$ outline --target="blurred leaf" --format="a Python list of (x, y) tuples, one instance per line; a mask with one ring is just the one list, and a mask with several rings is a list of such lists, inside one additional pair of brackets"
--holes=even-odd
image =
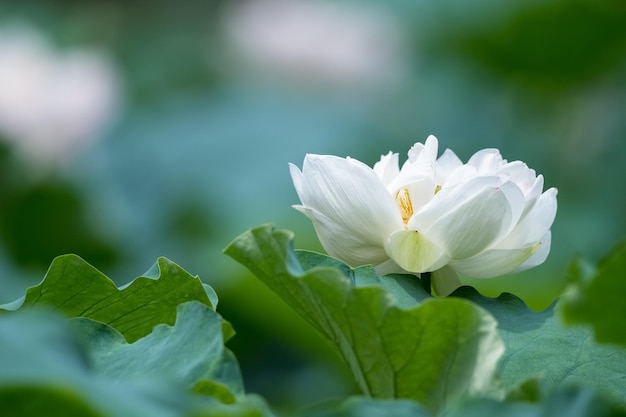
[(471, 55), (483, 64), (508, 77), (527, 81), (529, 85), (535, 88), (551, 89), (575, 86), (601, 74), (622, 62), (626, 49), (626, 8), (622, 1), (564, 0), (533, 2), (507, 20), (491, 26), (485, 25), (472, 33), (461, 33), (455, 41), (462, 51)]
[(112, 1), (108, 2), (94, 1), (79, 2), (69, 1), (42, 2), (38, 1), (0, 2), (0, 16), (18, 20), (33, 21), (42, 26), (60, 47), (87, 47), (110, 52), (118, 64), (123, 67), (127, 97), (134, 102), (154, 102), (176, 93), (195, 93), (212, 88), (221, 79), (215, 64), (220, 58), (219, 49), (214, 38), (221, 0), (206, 1), (200, 0), (187, 0), (184, 5), (174, 4), (166, 0), (156, 0), (150, 3), (150, 14), (145, 13), (145, 6), (132, 2)]
[(0, 404), (3, 414), (12, 416), (57, 415), (66, 417), (81, 416), (113, 416), (138, 417), (145, 416), (158, 417), (191, 415), (191, 411), (215, 402), (208, 398), (196, 397), (166, 380), (153, 379), (114, 381), (100, 374), (89, 366), (88, 355), (74, 330), (66, 320), (54, 312), (40, 309), (29, 309), (0, 316)]
[(22, 266), (46, 267), (52, 258), (61, 253), (81, 252), (84, 256), (103, 266), (111, 265), (118, 260), (119, 254), (112, 244), (106, 241), (88, 220), (87, 210), (76, 191), (66, 184), (56, 181), (45, 183), (30, 187), (23, 187), (23, 177), (11, 178), (17, 184), (9, 184), (13, 189), (0, 196), (0, 237), (6, 250), (13, 260)]
[(373, 417), (429, 417), (431, 414), (427, 412), (415, 402), (410, 400), (395, 400), (375, 399), (364, 397), (351, 397), (347, 399), (339, 401), (331, 401), (319, 404), (306, 410), (302, 413), (304, 417), (358, 417), (362, 416)]
[[(56, 309), (69, 317), (86, 317), (109, 325), (120, 332), (130, 343), (150, 333), (155, 325), (163, 323), (174, 324), (177, 306), (184, 302), (196, 300), (212, 308), (207, 291), (198, 277), (192, 276), (177, 265), (165, 258), (159, 258), (156, 264), (143, 276), (136, 279), (125, 287), (118, 289), (112, 281), (92, 266), (76, 255), (64, 255), (56, 258), (52, 263), (43, 281), (38, 285), (27, 290), (20, 308), (30, 306), (47, 306)], [(12, 304), (0, 307), (13, 309), (18, 307)], [(232, 336), (232, 329), (227, 330)], [(209, 294), (214, 295), (211, 289)]]
[(540, 313), (534, 312), (528, 309), (522, 301), (513, 295), (506, 294), (494, 299), (482, 296), (472, 289), (465, 287), (456, 291), (453, 295), (473, 301), (489, 311), (498, 321), (498, 329), (505, 343), (506, 350), (499, 365), (501, 377), (506, 388), (511, 388), (524, 381), (538, 376), (551, 385), (561, 386), (568, 385), (577, 385), (591, 387), (626, 405), (626, 349), (595, 344), (589, 329), (565, 327), (558, 321), (557, 313), (562, 305), (558, 304)]
[(526, 402), (539, 402), (541, 399), (543, 386), (540, 378), (534, 377), (522, 382), (517, 386), (507, 392), (507, 400), (517, 402), (521, 401)]
[[(440, 412), (448, 404), (466, 395), (493, 393), (499, 387), (494, 378), (496, 363), (502, 353), (502, 343), (497, 334), (492, 317), (472, 303), (458, 299), (430, 299), (422, 304), (409, 309), (401, 308), (393, 295), (378, 285), (355, 286), (352, 281), (358, 283), (360, 273), (369, 269), (358, 269), (346, 274), (346, 269), (323, 266), (304, 270), (292, 248), (292, 234), (287, 231), (274, 231), (271, 226), (266, 225), (248, 231), (235, 239), (224, 251), (248, 268), (335, 345), (353, 373), (357, 382), (365, 394), (377, 398), (398, 398), (415, 399), (432, 412)], [(371, 267), (366, 274), (371, 277)]]
[(377, 400), (366, 398), (361, 398), (355, 397), (347, 400), (340, 407), (336, 416), (351, 417), (367, 416), (370, 417), (426, 417), (430, 415), (416, 403), (406, 400)]
[(241, 397), (237, 404), (223, 404), (212, 398), (192, 394), (181, 385), (212, 381), (238, 393), (242, 392), (241, 383), (232, 354), (223, 348), (219, 316), (200, 302), (182, 304), (175, 326), (171, 327), (165, 325), (157, 326), (154, 333), (132, 344), (127, 344), (119, 334), (104, 324), (84, 318), (69, 322), (55, 312), (36, 308), (0, 315), (0, 407), (4, 415), (29, 417), (38, 415), (71, 417), (96, 416), (118, 417), (249, 416), (272, 416), (263, 400), (254, 396)]
[(211, 404), (210, 407), (206, 407), (201, 411), (197, 411), (193, 413), (193, 417), (273, 417), (273, 414), (268, 407), (265, 401), (262, 397), (255, 395), (248, 395), (244, 400), (234, 404), (225, 404), (219, 403)]
[(98, 417), (105, 416), (93, 404), (89, 404), (86, 400), (76, 393), (65, 387), (19, 386), (10, 386), (4, 387), (0, 386), (0, 407), (12, 417), (29, 417), (36, 416), (63, 417)]
[(511, 417), (585, 417), (589, 416), (600, 417), (615, 417), (626, 416), (626, 412), (610, 403), (606, 399), (587, 388), (573, 387), (568, 387), (554, 391), (539, 403), (517, 402), (499, 402), (487, 399), (473, 400), (460, 405), (450, 413), (448, 417), (481, 417), (488, 416)]
[(596, 272), (590, 280), (584, 280), (579, 263), (574, 264), (575, 270), (571, 272), (577, 282), (564, 299), (563, 306), (563, 313), (566, 323), (588, 324), (592, 326), (597, 341), (601, 342), (619, 344), (626, 347), (626, 304), (624, 300), (626, 296), (626, 242), (622, 242), (613, 249), (598, 265)]
[(193, 392), (199, 394), (206, 395), (214, 398), (223, 403), (228, 404), (232, 404), (237, 402), (236, 398), (227, 385), (215, 381), (209, 380), (200, 380), (195, 383), (193, 387)]
[(163, 324), (157, 325), (150, 334), (130, 344), (125, 341), (122, 335), (110, 327), (92, 320), (79, 319), (80, 333), (84, 335), (93, 365), (98, 372), (114, 380), (123, 381), (138, 379), (173, 381), (180, 385), (191, 388), (198, 384), (210, 381), (224, 385), (236, 397), (243, 396), (243, 384), (236, 359), (230, 351), (225, 349), (221, 329), (222, 319), (218, 314), (202, 303), (196, 302), (188, 302), (178, 306), (175, 326), (170, 326)]

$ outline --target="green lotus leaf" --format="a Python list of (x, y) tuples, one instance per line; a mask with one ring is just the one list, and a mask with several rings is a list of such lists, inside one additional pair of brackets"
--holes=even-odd
[[(410, 308), (406, 305), (411, 292), (420, 293), (414, 289), (402, 292), (402, 282), (391, 283), (391, 278), (377, 278), (370, 267), (353, 270), (345, 266), (337, 265), (335, 260), (326, 260), (311, 268), (315, 256), (308, 253), (297, 254), (292, 247), (292, 234), (287, 231), (275, 231), (269, 224), (248, 231), (233, 241), (224, 252), (248, 268), (334, 345), (348, 365), (364, 394), (377, 398), (399, 398), (416, 400), (431, 412), (439, 412), (460, 398), (475, 395), (494, 395), (498, 392), (499, 384), (495, 377), (496, 364), (503, 350), (502, 342), (497, 334), (495, 321), (485, 310), (466, 300), (458, 299), (429, 299)], [(385, 282), (397, 289), (398, 297), (385, 286)]]

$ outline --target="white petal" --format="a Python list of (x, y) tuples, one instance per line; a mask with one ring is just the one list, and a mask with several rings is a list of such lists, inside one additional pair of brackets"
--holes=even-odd
[(431, 201), (435, 194), (436, 183), (431, 176), (417, 179), (414, 181), (406, 185), (407, 190), (408, 190), (412, 205), (414, 211), (418, 211), (425, 205)]
[(438, 184), (443, 184), (453, 171), (463, 165), (462, 161), (458, 157), (454, 152), (447, 148), (443, 153), (437, 160), (437, 180)]
[(308, 195), (307, 190), (304, 185), (304, 181), (302, 173), (299, 168), (295, 165), (289, 162), (290, 175), (291, 175), (295, 190), (301, 200), (308, 199)]
[(447, 175), (446, 182), (442, 185), (445, 187), (453, 187), (460, 184), (464, 183), (478, 176), (478, 172), (476, 167), (465, 164), (455, 169)]
[[(429, 136), (425, 145), (417, 143), (413, 146), (409, 152), (409, 158), (403, 165), (398, 176), (387, 185), (387, 189), (392, 196), (399, 190), (403, 188), (408, 188), (411, 193), (411, 199), (415, 200), (415, 204), (419, 206), (430, 200), (434, 194), (435, 186), (435, 164), (438, 145), (437, 139), (433, 136)], [(412, 187), (414, 191), (411, 192)]]
[(541, 174), (536, 177), (532, 186), (526, 195), (527, 200), (528, 199), (533, 198), (538, 198), (542, 193), (543, 188), (544, 184), (544, 178)]
[(321, 244), (328, 254), (354, 267), (369, 264), (374, 265), (379, 264), (389, 259), (382, 244), (378, 245), (371, 244), (363, 240), (361, 236), (354, 234), (352, 230), (346, 229), (344, 225), (335, 222), (314, 209), (296, 205), (292, 206), (301, 212), (311, 219)]
[(431, 273), (431, 289), (434, 295), (438, 297), (446, 297), (463, 285), (454, 269), (448, 265)]
[(387, 260), (375, 266), (375, 271), (378, 276), (383, 276), (391, 274), (409, 274), (409, 272), (400, 267), (396, 262), (391, 259), (387, 259)]
[(557, 209), (557, 202), (556, 198), (557, 192), (556, 188), (551, 188), (542, 194), (528, 212), (523, 215), (519, 222), (506, 238), (501, 242), (496, 245), (500, 248), (514, 248), (526, 246), (536, 243), (542, 238), (551, 227), (555, 218)]
[(306, 155), (301, 174), (297, 169), (292, 169), (292, 177), (303, 207), (313, 209), (320, 213), (347, 232), (367, 244), (382, 247), (387, 237), (393, 232), (403, 228), (400, 210), (393, 198), (386, 190), (373, 170), (365, 164), (353, 159), (346, 159), (333, 156)]
[(525, 248), (513, 249), (490, 249), (480, 253), (473, 257), (467, 259), (450, 261), (450, 266), (463, 275), (472, 278), (491, 278), (511, 273), (526, 261), (539, 249), (540, 245), (536, 244)]
[(387, 241), (385, 245), (385, 249), (389, 257), (405, 270), (409, 272), (418, 273), (433, 271), (442, 267), (447, 263), (449, 259), (445, 252), (422, 234), (414, 230), (402, 230), (392, 234)]
[(408, 158), (405, 164), (413, 162), (415, 162), (424, 149), (424, 144), (418, 142), (413, 145), (409, 150), (407, 156), (408, 154)]
[(484, 175), (489, 174), (495, 174), (500, 167), (506, 163), (503, 159), (500, 153), (497, 149), (484, 149), (475, 153), (470, 159), (467, 164), (476, 167), (479, 173)]
[(523, 188), (522, 190), (525, 194), (525, 200), (526, 198), (525, 206), (520, 219), (524, 218), (534, 206), (537, 200), (542, 193), (544, 180), (542, 175), (538, 175), (535, 179), (530, 189), (524, 190)]
[(424, 150), (423, 157), (428, 160), (432, 161), (436, 160), (438, 151), (438, 142), (437, 138), (433, 135), (429, 135), (426, 140), (424, 144)]
[(495, 177), (478, 177), (465, 184), (449, 189), (443, 189), (421, 210), (413, 215), (408, 224), (408, 228), (420, 231), (439, 246), (445, 249), (451, 259), (463, 259), (474, 255), (487, 248), (495, 241), (501, 239), (508, 230), (513, 213), (508, 199), (503, 190), (496, 186), (499, 179)]
[(522, 161), (513, 161), (502, 166), (496, 171), (496, 175), (503, 177), (516, 183), (526, 193), (532, 187), (536, 177), (535, 171), (531, 169)]
[(437, 156), (438, 150), (438, 142), (437, 138), (433, 135), (429, 135), (424, 143), (416, 143), (409, 149), (408, 154), (408, 162), (416, 162), (420, 155), (422, 159), (435, 160)]
[(551, 243), (551, 233), (549, 230), (542, 238), (538, 244), (539, 246), (537, 250), (522, 264), (510, 273), (515, 273), (523, 271), (532, 268), (541, 264), (545, 261), (550, 251)]
[(529, 189), (523, 190), (525, 193), (526, 202), (526, 206), (523, 215), (525, 215), (534, 205), (536, 201), (542, 193), (544, 183), (544, 179), (542, 175), (538, 175), (535, 179), (532, 185)]
[(382, 155), (379, 161), (374, 165), (373, 169), (382, 182), (385, 186), (389, 184), (399, 173), (399, 167), (398, 154), (390, 152), (388, 154)]
[[(425, 181), (428, 181), (433, 184), (435, 183), (435, 173), (432, 165), (421, 165), (413, 164), (409, 165), (405, 164), (397, 177), (387, 185), (387, 189), (390, 194), (394, 194), (399, 190), (408, 186), (413, 183)], [(434, 193), (434, 184), (431, 191)]]
[(498, 186), (507, 199), (511, 210), (511, 217), (505, 234), (502, 235), (503, 237), (511, 232), (518, 222), (519, 221), (525, 207), (525, 199), (524, 194), (517, 184), (508, 181)]

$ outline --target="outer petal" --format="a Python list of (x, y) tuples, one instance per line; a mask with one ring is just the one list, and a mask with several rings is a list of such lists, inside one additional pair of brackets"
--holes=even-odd
[[(290, 167), (293, 182), (302, 203), (301, 211), (313, 218), (317, 218), (320, 239), (325, 247), (340, 245), (346, 234), (354, 241), (358, 241), (365, 245), (383, 248), (387, 237), (396, 230), (403, 229), (403, 225), (400, 210), (393, 198), (387, 191), (374, 171), (366, 165), (354, 159), (346, 159), (333, 156), (306, 155), (302, 172), (292, 165)], [(330, 230), (338, 227), (345, 232), (344, 236), (321, 232)], [(336, 239), (335, 243), (327, 242), (323, 240)]]
[(535, 179), (533, 184), (526, 195), (527, 200), (528, 199), (535, 199), (539, 197), (542, 193), (543, 188), (544, 184), (544, 179), (543, 175), (539, 174)]
[(506, 230), (506, 233), (502, 237), (508, 235), (518, 223), (524, 210), (526, 202), (523, 192), (517, 184), (509, 181), (502, 183), (498, 188), (500, 189), (507, 199), (511, 210), (511, 216), (509, 226)]
[(449, 295), (457, 289), (464, 285), (460, 280), (455, 270), (451, 266), (447, 265), (431, 273), (431, 289), (434, 295), (438, 297), (445, 297)]
[(544, 180), (542, 175), (538, 175), (535, 179), (531, 187), (525, 190), (522, 187), (522, 190), (525, 194), (525, 206), (521, 216), (522, 220), (534, 206), (538, 198), (541, 196), (543, 188)]
[(542, 238), (538, 244), (539, 245), (538, 249), (534, 252), (532, 256), (528, 258), (525, 262), (511, 272), (511, 273), (515, 273), (523, 271), (532, 268), (541, 264), (545, 261), (550, 251), (551, 243), (551, 233), (549, 230)]
[(450, 262), (450, 266), (460, 273), (468, 277), (475, 278), (491, 278), (511, 273), (531, 257), (539, 248), (541, 244), (536, 244), (525, 248), (515, 249), (491, 249), (484, 251), (473, 257), (461, 260), (455, 260)]
[(444, 188), (420, 211), (414, 214), (408, 225), (410, 229), (418, 230), (440, 247), (446, 250), (451, 259), (463, 259), (473, 256), (487, 248), (494, 242), (502, 238), (509, 230), (514, 214), (507, 196), (497, 185), (499, 180), (497, 177), (478, 177), (465, 184), (449, 189)]
[(544, 184), (544, 179), (542, 175), (538, 175), (535, 179), (532, 185), (529, 189), (523, 190), (525, 193), (526, 205), (523, 216), (533, 207), (536, 201), (542, 193)]
[(291, 163), (289, 163), (290, 175), (291, 175), (293, 184), (297, 194), (301, 201), (306, 200), (310, 200), (307, 187), (305, 185), (305, 180), (302, 173), (298, 167)]
[(359, 236), (314, 209), (296, 205), (294, 207), (308, 217), (312, 222), (321, 243), (324, 248), (329, 255), (345, 262), (352, 266), (358, 266), (368, 264), (376, 265), (386, 261), (389, 259), (382, 245), (378, 245), (367, 243)]
[(409, 272), (400, 267), (396, 262), (391, 259), (387, 259), (387, 260), (375, 266), (375, 270), (378, 276), (383, 276), (391, 274), (405, 274), (409, 273)]
[(442, 267), (447, 263), (449, 259), (445, 252), (422, 234), (414, 230), (402, 230), (392, 234), (387, 241), (385, 245), (385, 249), (389, 257), (398, 265), (403, 269), (409, 272), (418, 273), (434, 271)]
[(531, 208), (522, 217), (518, 223), (508, 236), (501, 242), (497, 244), (497, 248), (516, 248), (530, 245), (539, 241), (551, 227), (556, 215), (557, 207), (557, 203), (556, 198), (557, 192), (556, 188), (551, 188), (542, 194)]

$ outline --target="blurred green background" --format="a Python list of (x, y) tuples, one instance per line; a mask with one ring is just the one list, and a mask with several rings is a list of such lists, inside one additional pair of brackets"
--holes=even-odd
[(350, 377), (330, 347), (300, 318), (220, 250), (245, 229), (267, 222), (295, 231), (298, 248), (321, 250), (309, 221), (289, 206), (298, 202), (286, 166), (290, 162), (300, 165), (306, 153), (348, 155), (372, 164), (391, 149), (404, 157), (410, 146), (432, 134), (464, 160), (481, 148), (497, 147), (508, 160), (523, 160), (559, 190), (559, 209), (553, 229), (552, 253), (545, 264), (514, 279), (551, 282), (545, 295), (547, 303), (560, 292), (566, 265), (577, 253), (594, 262), (624, 235), (626, 226), (626, 3), (618, 0), (408, 1), (221, 0), (193, 1), (23, 1), (0, 1), (0, 211), (0, 302), (12, 301), (41, 279), (54, 256), (75, 252), (121, 284), (139, 276), (160, 256), (166, 256), (214, 287), (220, 296), (220, 311), (239, 333), (229, 344), (239, 358), (247, 388), (286, 408), (356, 391)]

